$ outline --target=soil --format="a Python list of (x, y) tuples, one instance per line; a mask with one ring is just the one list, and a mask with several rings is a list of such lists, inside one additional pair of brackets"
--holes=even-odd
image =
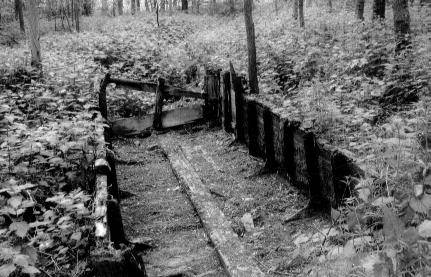
[(117, 166), (118, 181), (121, 189), (133, 194), (132, 197), (122, 200), (121, 204), (123, 221), (127, 237), (132, 241), (136, 239), (141, 240), (153, 239), (156, 248), (143, 254), (148, 276), (165, 276), (173, 274), (188, 273), (209, 277), (214, 276), (226, 276), (215, 252), (203, 230), (202, 225), (191, 204), (181, 189), (170, 167), (169, 161), (165, 157), (158, 147), (153, 147), (157, 137), (153, 136), (147, 139), (126, 140), (115, 142), (116, 153), (123, 162)]
[[(307, 276), (316, 262), (316, 257), (323, 254), (321, 245), (324, 239), (320, 230), (330, 227), (329, 220), (321, 216), (306, 218), (290, 223), (284, 222), (307, 204), (307, 198), (285, 178), (276, 172), (265, 174), (258, 174), (264, 166), (264, 161), (251, 156), (245, 147), (234, 142), (232, 136), (219, 129), (210, 128), (205, 125), (196, 130), (184, 129), (157, 135), (144, 139), (129, 139), (117, 142), (115, 146), (117, 155), (122, 162), (118, 167), (118, 180), (121, 189), (131, 192), (136, 196), (121, 201), (122, 212), (126, 233), (129, 238), (149, 237), (153, 238), (157, 247), (143, 256), (150, 276), (163, 274), (169, 271), (191, 270), (199, 274), (207, 272), (215, 274), (203, 276), (225, 276), (213, 249), (190, 202), (173, 174), (169, 164), (158, 145), (160, 138), (181, 148), (199, 176), (213, 196), (219, 207), (229, 220), (233, 229), (247, 248), (262, 271), (272, 276), (280, 274), (296, 274)], [(254, 228), (245, 227), (242, 217), (252, 216)]]

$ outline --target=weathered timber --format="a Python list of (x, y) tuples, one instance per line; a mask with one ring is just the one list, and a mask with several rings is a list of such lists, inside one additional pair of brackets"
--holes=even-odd
[(231, 104), (230, 106), (231, 100), (230, 96), (231, 90), (231, 84), (230, 73), (226, 71), (222, 73), (222, 104), (221, 102), (222, 110), (222, 114), (221, 112), (222, 120), (222, 124), (225, 131), (230, 132), (232, 131), (231, 124), (232, 119), (231, 118)]
[(260, 153), (258, 141), (258, 130), (257, 132), (258, 124), (257, 113), (256, 102), (253, 100), (249, 100), (247, 104), (247, 111), (248, 131), (248, 142), (249, 154), (253, 156), (260, 156), (261, 153)]
[(300, 129), (298, 128), (293, 130), (294, 149), (294, 153), (295, 175), (294, 173), (295, 178), (294, 181), (301, 190), (308, 192), (310, 185), (310, 177), (308, 171), (306, 160), (306, 154), (304, 142), (304, 137), (305, 133)]
[(288, 174), (289, 177), (293, 182), (296, 178), (296, 169), (294, 157), (294, 153), (295, 151), (293, 135), (294, 131), (294, 126), (289, 121), (285, 121), (284, 123), (283, 130), (283, 154), (284, 158), (282, 166), (282, 172), (284, 172)]
[(245, 141), (245, 133), (244, 125), (246, 121), (242, 110), (245, 105), (244, 102), (244, 90), (241, 82), (242, 82), (241, 78), (237, 76), (233, 67), (232, 63), (230, 63), (230, 68), (231, 90), (231, 98), (232, 127), (235, 131), (236, 139), (238, 141)]
[(92, 213), (93, 218), (95, 218), (95, 236), (99, 238), (108, 238), (107, 212), (107, 204), (108, 192), (107, 175), (96, 175), (96, 184), (94, 201), (94, 205)]
[(157, 87), (156, 92), (155, 109), (153, 117), (153, 128), (157, 130), (159, 130), (162, 128), (162, 124), (161, 117), (163, 105), (164, 97), (164, 84), (165, 82), (163, 78), (159, 78)]
[[(163, 111), (161, 115), (161, 128), (170, 128), (179, 126), (198, 122), (204, 119), (203, 113), (203, 109), (201, 105), (191, 105), (193, 106), (178, 108), (173, 110)], [(154, 114), (148, 114), (148, 115), (141, 117), (126, 118), (117, 120), (111, 122), (111, 127), (113, 134), (117, 135), (128, 136), (138, 135), (144, 133), (149, 132), (153, 125), (153, 118)]]
[(111, 198), (107, 200), (107, 221), (109, 229), (109, 231), (110, 241), (114, 243), (115, 246), (119, 246), (122, 243), (126, 244), (127, 242), (125, 235), (122, 219), (120, 206), (117, 200)]
[(271, 170), (274, 170), (276, 165), (275, 151), (274, 148), (275, 144), (274, 139), (276, 132), (274, 132), (274, 119), (273, 114), (270, 109), (271, 108), (265, 107), (263, 114), (264, 135), (265, 151), (266, 163), (265, 167), (266, 167)]
[(98, 100), (99, 100), (99, 107), (101, 115), (102, 115), (106, 120), (108, 116), (107, 106), (106, 89), (111, 80), (110, 75), (108, 72), (105, 76), (105, 78), (101, 81)]
[(317, 211), (330, 212), (330, 199), (326, 198), (321, 189), (320, 174), (320, 170), (318, 158), (318, 151), (316, 139), (314, 134), (310, 132), (306, 132), (303, 137), (304, 141), (305, 157), (306, 166), (309, 180), (309, 189), (308, 187), (309, 195), (309, 205), (313, 210)]
[(255, 264), (252, 258), (252, 253), (248, 252), (237, 236), (234, 232), (229, 222), (214, 200), (214, 198), (203, 183), (184, 153), (193, 151), (187, 148), (183, 151), (180, 149), (172, 147), (169, 142), (162, 141), (162, 147), (166, 153), (173, 169), (180, 183), (184, 188), (201, 219), (206, 232), (218, 253), (222, 263), (229, 276), (236, 276), (259, 277), (265, 275)]
[(254, 131), (256, 136), (257, 146), (257, 151), (258, 151), (256, 156), (259, 156), (265, 159), (266, 157), (265, 135), (264, 122), (264, 113), (266, 106), (265, 106), (261, 103), (257, 101), (255, 102), (256, 110), (256, 127), (257, 127)]
[(235, 71), (231, 62), (230, 63), (230, 83), (231, 81), (230, 88), (230, 97), (231, 111), (232, 125), (231, 123), (232, 129), (236, 132), (238, 132), (237, 115), (236, 95), (235, 94), (235, 85), (234, 81), (236, 80), (236, 75)]
[(112, 151), (107, 151), (106, 159), (108, 163), (111, 170), (108, 173), (108, 192), (115, 200), (120, 201), (120, 195), (117, 178), (116, 170), (115, 159), (114, 155)]
[(194, 105), (192, 106), (179, 108), (172, 110), (162, 112), (162, 128), (170, 128), (183, 125), (194, 123), (203, 120), (204, 118), (202, 105)]
[(211, 70), (207, 68), (204, 80), (204, 90), (206, 94), (205, 103), (205, 109), (204, 113), (206, 118), (216, 121), (220, 119), (220, 113), (221, 115), (220, 106), (221, 95), (220, 90), (220, 70), (218, 69)]
[(287, 119), (282, 119), (279, 114), (272, 112), (271, 113), (272, 120), (273, 136), (273, 140), (274, 158), (277, 165), (280, 169), (284, 164), (284, 131), (284, 124), (286, 120)]
[[(118, 87), (130, 89), (135, 90), (151, 92), (156, 92), (157, 88), (157, 83), (147, 82), (136, 81), (117, 78), (111, 78), (109, 83), (114, 83)], [(199, 99), (203, 99), (207, 96), (200, 90), (186, 89), (173, 86), (169, 86), (165, 85), (164, 91), (165, 95), (170, 96), (178, 96), (195, 98)]]
[(335, 208), (340, 204), (336, 198), (334, 189), (334, 179), (332, 165), (332, 151), (322, 144), (318, 144), (317, 151), (317, 161), (319, 169), (319, 179), (321, 194), (329, 200), (331, 206)]
[(249, 123), (248, 116), (248, 109), (249, 105), (247, 104), (251, 101), (247, 98), (243, 98), (244, 101), (240, 110), (239, 115), (241, 112), (242, 118), (242, 124), (238, 125), (238, 129), (242, 129), (240, 131), (243, 135), (242, 140), (238, 140), (240, 141), (243, 141), (248, 147), (249, 145), (249, 132), (248, 121)]

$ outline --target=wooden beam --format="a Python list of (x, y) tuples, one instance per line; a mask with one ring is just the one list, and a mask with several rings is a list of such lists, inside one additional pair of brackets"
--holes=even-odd
[(162, 127), (161, 117), (164, 97), (164, 84), (165, 82), (163, 78), (159, 78), (156, 92), (156, 96), (155, 109), (153, 120), (153, 128), (157, 130), (161, 129)]

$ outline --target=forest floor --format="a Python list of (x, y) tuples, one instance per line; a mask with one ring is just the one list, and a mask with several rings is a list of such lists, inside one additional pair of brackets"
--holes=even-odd
[[(0, 257), (8, 262), (1, 272), (11, 272), (17, 268), (32, 272), (34, 264), (41, 270), (58, 276), (82, 272), (85, 268), (85, 259), (75, 262), (76, 256), (84, 257), (87, 249), (81, 237), (88, 238), (88, 194), (83, 194), (79, 188), (87, 188), (92, 179), (88, 167), (94, 159), (100, 136), (100, 117), (93, 121), (93, 109), (96, 105), (99, 81), (108, 70), (115, 76), (139, 80), (154, 80), (161, 75), (171, 84), (184, 85), (184, 69), (195, 63), (200, 67), (207, 63), (226, 69), (231, 60), (239, 73), (245, 73), (247, 64), (244, 26), (242, 17), (214, 17), (186, 14), (162, 14), (158, 28), (153, 14), (142, 13), (135, 16), (83, 18), (82, 33), (53, 32), (52, 22), (42, 22), (41, 46), (43, 61), (43, 78), (35, 77), (29, 69), (30, 54), (25, 41), (19, 40), (17, 45), (0, 46), (0, 133), (6, 139), (0, 143), (0, 159), (2, 188), (0, 242), (10, 252), (2, 252)], [(348, 199), (347, 208), (340, 210), (350, 233), (360, 237), (371, 234), (390, 245), (389, 249), (396, 250), (397, 270), (407, 272), (429, 269), (430, 263), (428, 253), (430, 232), (431, 184), (428, 179), (431, 157), (429, 153), (429, 86), (431, 62), (430, 27), (430, 9), (412, 8), (412, 52), (398, 57), (393, 56), (394, 44), (390, 10), (384, 23), (378, 24), (367, 20), (360, 24), (354, 20), (353, 12), (335, 11), (330, 14), (319, 8), (307, 9), (306, 29), (296, 28), (286, 7), (274, 16), (273, 8), (263, 5), (255, 10), (260, 91), (259, 98), (285, 114), (296, 117), (330, 143), (342, 147), (366, 169), (367, 178), (360, 181), (359, 197)], [(108, 87), (108, 100), (111, 114), (124, 117), (147, 113), (153, 106), (153, 95)], [(382, 224), (384, 218), (394, 219), (393, 212), (383, 209), (381, 203), (390, 203), (396, 212), (403, 212), (402, 222), (408, 227), (391, 231), (390, 223)], [(31, 248), (16, 249), (16, 244), (30, 242)], [(17, 253), (26, 254), (25, 263), (15, 260)], [(191, 86), (203, 86), (201, 73)], [(30, 216), (24, 211), (36, 206), (37, 213)], [(74, 223), (69, 232), (64, 232), (61, 226)], [(47, 197), (54, 196), (53, 205), (44, 204)], [(383, 247), (381, 243), (372, 247), (373, 252)], [(55, 221), (58, 226), (53, 229), (48, 226)], [(30, 222), (46, 222), (38, 226)], [(73, 221), (77, 216), (83, 221)]]

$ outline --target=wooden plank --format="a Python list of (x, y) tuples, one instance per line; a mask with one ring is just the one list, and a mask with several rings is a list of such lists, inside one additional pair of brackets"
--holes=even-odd
[(230, 63), (230, 92), (231, 108), (232, 128), (236, 134), (237, 138), (238, 141), (239, 139), (238, 140), (237, 128), (237, 109), (236, 100), (235, 85), (234, 83), (236, 79), (236, 74), (233, 67), (232, 63)]
[(155, 130), (158, 130), (162, 128), (162, 124), (161, 117), (163, 105), (164, 95), (164, 84), (165, 82), (163, 78), (159, 78), (157, 87), (156, 91), (155, 110), (153, 118), (153, 126)]
[(193, 123), (199, 121), (203, 119), (203, 109), (202, 105), (192, 105), (194, 106), (180, 108), (162, 112), (162, 128), (169, 128)]
[(265, 106), (264, 113), (263, 111), (264, 131), (265, 155), (266, 159), (266, 166), (271, 169), (275, 169), (273, 168), (276, 167), (275, 144), (274, 137), (278, 134), (274, 132), (274, 123), (273, 114), (269, 108)]
[(231, 86), (230, 73), (226, 71), (222, 73), (222, 86), (221, 84), (222, 90), (222, 125), (223, 127), (226, 132), (230, 132), (232, 131), (231, 126), (231, 98), (230, 100)]
[(98, 100), (99, 102), (99, 106), (100, 112), (103, 118), (107, 119), (108, 115), (107, 105), (106, 90), (107, 86), (111, 81), (110, 75), (111, 74), (107, 73), (101, 83), (100, 87)]
[(258, 268), (253, 260), (253, 254), (246, 249), (244, 245), (239, 239), (236, 233), (234, 233), (229, 221), (220, 209), (211, 194), (205, 186), (182, 150), (174, 147), (167, 141), (162, 140), (161, 145), (168, 157), (172, 167), (180, 183), (184, 188), (189, 198), (193, 204), (201, 220), (207, 234), (219, 255), (223, 265), (229, 276), (234, 277), (262, 277), (266, 275)]
[[(199, 121), (203, 119), (203, 109), (201, 105), (192, 105), (194, 106), (179, 108), (173, 110), (163, 111), (161, 117), (161, 124), (162, 128), (169, 128), (193, 123)], [(125, 118), (114, 121), (111, 124), (113, 133), (117, 135), (121, 135), (125, 136), (132, 135), (137, 135), (150, 130), (153, 124), (153, 114), (151, 114), (141, 117)]]

